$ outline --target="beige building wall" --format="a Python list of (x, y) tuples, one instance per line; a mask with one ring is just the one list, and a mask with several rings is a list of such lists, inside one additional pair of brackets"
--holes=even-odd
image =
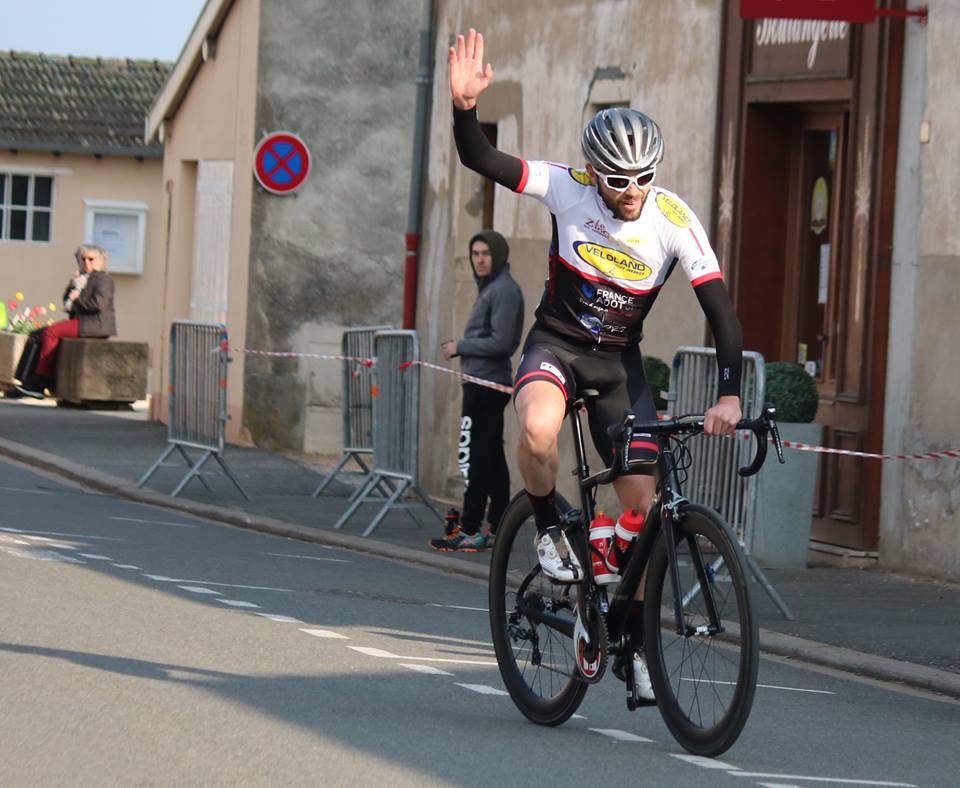
[[(456, 33), (475, 27), (486, 35), (486, 57), (494, 66), (494, 82), (478, 103), (481, 122), (498, 124), (498, 148), (528, 159), (548, 159), (580, 166), (579, 135), (595, 104), (623, 101), (652, 115), (662, 127), (666, 144), (664, 161), (658, 171), (658, 183), (681, 194), (708, 227), (711, 214), (721, 1), (670, 3), (648, 0), (567, 1), (441, 0), (439, 7), (423, 252), (421, 257), (417, 324), (424, 359), (443, 364), (439, 343), (460, 334), (476, 295), (465, 246), (481, 223), (480, 179), (460, 165), (453, 142), (446, 51)], [(527, 310), (525, 326), (531, 325), (546, 275), (551, 221), (546, 207), (497, 186), (493, 226), (510, 241), (512, 273), (524, 291)], [(421, 454), (424, 484), (433, 494), (460, 495), (455, 449), (460, 402), (458, 381), (426, 370), (423, 379), (423, 434), (433, 436)], [(703, 344), (705, 321), (691, 288), (679, 270), (662, 292), (645, 326), (644, 352), (669, 361), (680, 344)], [(508, 405), (506, 443), (513, 488), (519, 489), (520, 479), (515, 467), (516, 423), (512, 407)], [(562, 436), (561, 491), (575, 495), (567, 469), (574, 468), (566, 428)]]
[(119, 339), (150, 343), (150, 390), (155, 390), (161, 305), (157, 295), (163, 280), (162, 227), (163, 211), (161, 163), (159, 158), (101, 157), (35, 152), (5, 153), (0, 153), (0, 171), (53, 176), (54, 182), (51, 239), (49, 243), (0, 240), (0, 297), (9, 302), (19, 290), (29, 306), (46, 306), (52, 302), (58, 307), (51, 317), (57, 320), (64, 319), (61, 300), (65, 286), (76, 267), (74, 251), (85, 240), (86, 200), (143, 204), (147, 208), (143, 274), (112, 273), (116, 288), (115, 299)]
[[(257, 68), (257, 48), (260, 0), (237, 0), (231, 3), (208, 3), (205, 14), (214, 6), (229, 6), (225, 20), (208, 47), (208, 58), (201, 63), (176, 111), (163, 122), (162, 137), (164, 143), (163, 180), (165, 197), (164, 224), (166, 277), (163, 286), (162, 340), (163, 344), (162, 374), (155, 378), (153, 417), (166, 422), (168, 402), (165, 394), (169, 360), (169, 327), (172, 320), (189, 319), (194, 260), (195, 216), (198, 161), (231, 161), (233, 172), (226, 323), (232, 345), (242, 347), (246, 329), (250, 221), (253, 184), (252, 163), (255, 140), (254, 118)], [(235, 352), (229, 369), (227, 441), (246, 442), (241, 432), (244, 356)], [(194, 34), (204, 21), (203, 15)]]
[[(956, 52), (960, 44), (960, 6), (951, 0), (930, 1), (928, 25), (907, 24), (898, 173), (888, 365), (886, 451), (916, 453), (960, 448), (960, 421), (956, 416), (960, 379), (956, 350), (960, 343), (960, 228), (955, 217), (956, 180), (960, 167), (960, 144), (956, 107), (960, 99), (960, 85), (956, 78)], [(960, 460), (943, 459), (917, 462), (887, 462), (884, 469), (884, 503), (881, 524), (881, 559), (884, 565), (960, 581)]]

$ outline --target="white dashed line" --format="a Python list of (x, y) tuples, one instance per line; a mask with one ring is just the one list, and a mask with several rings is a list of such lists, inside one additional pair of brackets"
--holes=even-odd
[(489, 612), (487, 608), (483, 608), (455, 605), (450, 605), (434, 603), (426, 603), (426, 606), (451, 609), (463, 610), (479, 612)]
[(415, 660), (427, 662), (433, 662), (470, 665), (493, 666), (498, 664), (494, 661), (464, 660), (457, 659), (424, 657), (405, 655), (397, 655), (387, 651), (380, 649), (356, 646), (347, 646), (351, 649), (368, 656), (387, 659), (392, 659)]
[(62, 550), (75, 551), (79, 549), (75, 546), (58, 543), (50, 541), (49, 543), (50, 547)]
[(670, 753), (671, 757), (707, 769), (722, 770), (726, 770), (732, 773), (738, 771), (739, 767), (736, 767), (715, 759), (700, 756), (685, 754), (680, 754)]
[(110, 516), (109, 519), (119, 521), (133, 522), (145, 524), (156, 524), (187, 528), (195, 528), (199, 525), (179, 522), (161, 521), (149, 520), (140, 518), (136, 518), (116, 516)]
[(346, 559), (321, 557), (315, 556), (288, 554), (272, 553), (266, 553), (265, 555), (280, 557), (329, 562), (352, 563), (350, 560)]
[(918, 788), (915, 784), (898, 782), (879, 781), (855, 779), (822, 777), (806, 775), (792, 775), (736, 771), (729, 773), (733, 776), (766, 779), (800, 780), (804, 781), (825, 782), (854, 785), (879, 786), (894, 788)]
[(129, 564), (114, 563), (112, 566), (123, 569), (139, 570), (142, 568), (135, 565)]
[(653, 743), (653, 740), (623, 731), (615, 729), (611, 729), (589, 728), (589, 730), (614, 739), (618, 741), (640, 743)]
[(476, 684), (470, 684), (455, 682), (456, 685), (480, 694), (500, 696), (508, 696), (507, 692), (491, 686)]
[(31, 545), (31, 542), (22, 539), (12, 538), (9, 541), (14, 544), (29, 546)]
[(271, 587), (250, 585), (225, 583), (209, 581), (201, 579), (196, 579), (174, 578), (161, 575), (146, 574), (145, 572), (144, 576), (158, 582), (170, 582), (180, 584), (202, 585), (233, 588), (237, 589), (267, 591), (286, 593), (296, 593), (293, 589)]
[(152, 580), (160, 582), (169, 582), (178, 583), (189, 582), (182, 579), (173, 578), (161, 575), (157, 575), (146, 573), (144, 573), (144, 576)]
[(305, 622), (293, 617), (284, 615), (259, 612), (257, 615), (275, 622), (301, 624)]
[(45, 495), (51, 495), (58, 494), (58, 492), (53, 491), (33, 489), (13, 487), (4, 486), (0, 486), (0, 490)]
[(454, 674), (436, 667), (428, 665), (408, 663), (399, 663), (401, 667), (404, 667), (423, 674), (434, 675), (453, 676)]
[(192, 593), (198, 594), (219, 595), (220, 592), (201, 586), (183, 585), (178, 585), (177, 587)]
[(302, 628), (299, 630), (311, 635), (319, 638), (332, 639), (350, 639), (349, 637), (333, 631), (320, 629)]
[(762, 788), (801, 788), (801, 786), (791, 783), (764, 783), (762, 782), (757, 784)]
[(93, 560), (99, 560), (114, 561), (111, 557), (98, 554), (83, 553), (79, 553), (80, 556), (86, 558)]
[(20, 548), (0, 546), (0, 551), (17, 557), (44, 561), (83, 565), (87, 562), (50, 550), (32, 548), (28, 550)]
[(33, 535), (40, 535), (64, 537), (72, 538), (81, 541), (91, 540), (112, 541), (126, 541), (121, 538), (100, 536), (84, 535), (74, 533), (54, 532), (33, 530), (27, 531), (9, 527), (0, 527), (0, 531), (22, 534)]
[(240, 608), (258, 608), (261, 606), (241, 600), (233, 600), (221, 598), (217, 598), (217, 601), (228, 606)]
[[(836, 692), (801, 688), (789, 687), (776, 685), (756, 684), (757, 688), (761, 688), (788, 691), (803, 692), (817, 694), (835, 695)], [(687, 678), (681, 678), (682, 681), (693, 682), (707, 684), (715, 684), (735, 686), (737, 682)]]

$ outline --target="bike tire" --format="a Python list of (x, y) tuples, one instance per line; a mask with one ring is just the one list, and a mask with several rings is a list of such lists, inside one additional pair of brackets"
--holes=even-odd
[[(684, 619), (689, 634), (677, 635), (674, 608), (673, 581), (669, 569), (666, 539), (661, 531), (649, 563), (645, 589), (645, 647), (651, 681), (660, 713), (675, 739), (690, 753), (708, 757), (718, 756), (734, 744), (747, 722), (755, 693), (759, 660), (758, 624), (753, 611), (745, 558), (730, 528), (712, 510), (696, 505), (686, 505), (674, 527)], [(695, 629), (710, 622), (693, 563), (693, 550), (698, 550), (703, 559), (707, 581), (725, 631), (713, 635)]]
[[(554, 584), (537, 572), (539, 563), (534, 545), (536, 531), (532, 506), (525, 491), (512, 498), (498, 526), (491, 564), (489, 587), (489, 605), (492, 639), (501, 676), (514, 704), (531, 721), (539, 725), (556, 726), (562, 724), (577, 710), (588, 688), (577, 671), (572, 637), (519, 613), (517, 594), (523, 580), (533, 575), (524, 593), (526, 603), (546, 605), (572, 627), (576, 616), (576, 596), (579, 586)], [(567, 512), (569, 505), (557, 495), (558, 510)]]

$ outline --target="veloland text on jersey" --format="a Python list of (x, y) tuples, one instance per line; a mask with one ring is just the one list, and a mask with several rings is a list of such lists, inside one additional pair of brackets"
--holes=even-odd
[(849, 34), (849, 23), (837, 21), (784, 19), (765, 18), (759, 21), (755, 28), (755, 40), (757, 46), (769, 46), (810, 43), (810, 47), (807, 54), (807, 67), (812, 68), (815, 62), (820, 41), (840, 41), (846, 39)]

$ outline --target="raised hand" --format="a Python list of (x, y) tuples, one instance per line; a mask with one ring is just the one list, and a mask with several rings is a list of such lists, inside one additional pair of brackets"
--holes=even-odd
[(458, 35), (454, 46), (449, 48), (450, 74), (450, 86), (454, 105), (460, 109), (470, 109), (475, 106), (477, 97), (490, 84), (493, 74), (492, 64), (483, 64), (484, 49), (484, 37), (474, 29), (470, 28), (465, 39), (463, 35)]

